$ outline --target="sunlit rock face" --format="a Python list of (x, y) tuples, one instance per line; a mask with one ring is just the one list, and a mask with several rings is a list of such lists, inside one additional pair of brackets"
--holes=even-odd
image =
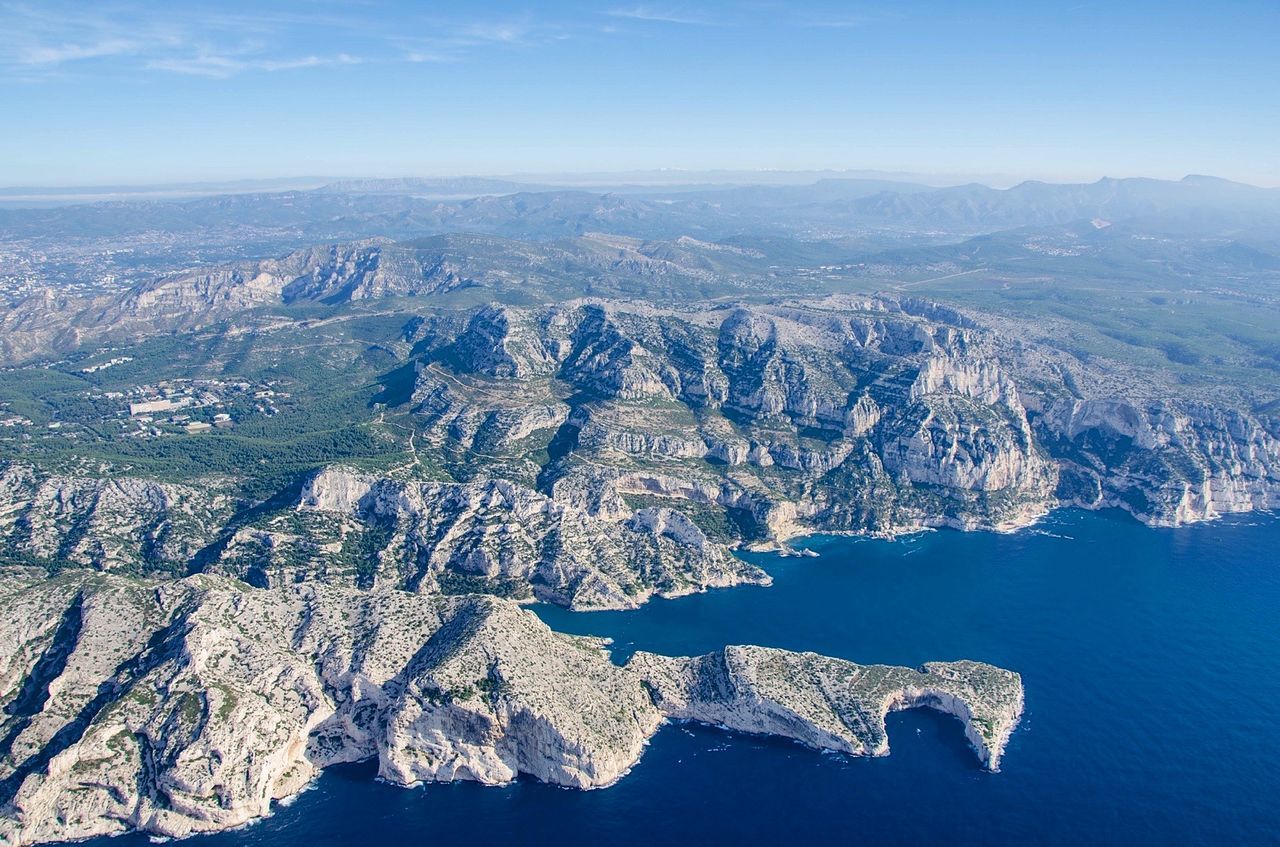
[(1141, 404), (1111, 398), (1096, 400), (1061, 400), (1048, 409), (1041, 423), (1045, 438), (1064, 459), (1064, 496), (1081, 506), (1112, 506), (1125, 509), (1146, 523), (1171, 527), (1231, 513), (1276, 508), (1280, 503), (1280, 427), (1248, 414), (1203, 403), (1168, 401)]
[(491, 350), (505, 365), (448, 355), (424, 369), (419, 381), (420, 414), (439, 444), (493, 443), (510, 445), (507, 429), (535, 444), (557, 443), (561, 449), (537, 473), (539, 488), (574, 503), (594, 502), (602, 515), (617, 505), (599, 490), (612, 477), (621, 494), (644, 492), (725, 506), (749, 501), (758, 530), (774, 538), (805, 531), (857, 531), (889, 534), (929, 526), (1010, 529), (1032, 521), (1060, 502), (1093, 507), (1119, 505), (1150, 524), (1175, 524), (1245, 509), (1268, 508), (1277, 500), (1275, 425), (1243, 411), (1186, 400), (1144, 404), (1110, 395), (1102, 386), (1082, 387), (1057, 363), (1045, 374), (1023, 372), (1026, 358), (1058, 363), (1069, 355), (997, 335), (956, 310), (908, 298), (836, 297), (782, 304), (675, 309), (605, 301), (568, 302), (552, 309), (481, 309), (448, 350)]
[(222, 480), (194, 480), (186, 484), (131, 477), (50, 472), (16, 460), (0, 467), (0, 536), (11, 557), (105, 570), (137, 570), (144, 561), (157, 570), (180, 569), (213, 535), (218, 527), (231, 515), (231, 498), (217, 492)]
[[(513, 432), (548, 446), (550, 462), (537, 473), (539, 487), (563, 502), (584, 503), (596, 514), (614, 513), (615, 505), (597, 489), (685, 497), (723, 507), (746, 504), (763, 535), (779, 537), (812, 530), (899, 531), (934, 525), (1007, 528), (1032, 520), (1052, 505), (1058, 470), (1037, 445), (1016, 385), (982, 332), (956, 313), (914, 302), (874, 298), (836, 298), (804, 304), (667, 310), (632, 303), (572, 302), (550, 309), (481, 309), (420, 373), (415, 403), (433, 444), (465, 448), (517, 421), (528, 421)], [(495, 462), (492, 472), (519, 474), (513, 462)], [(484, 443), (512, 444), (499, 433)]]
[[(588, 608), (624, 608), (658, 597), (766, 579), (728, 554), (734, 545), (781, 545), (792, 536), (827, 531), (889, 535), (931, 527), (1005, 530), (1025, 526), (1058, 504), (1124, 508), (1148, 524), (1173, 525), (1280, 504), (1280, 424), (1262, 414), (1186, 399), (1137, 400), (1074, 373), (1064, 354), (1001, 336), (953, 310), (907, 298), (837, 297), (788, 303), (670, 308), (602, 300), (570, 300), (551, 307), (485, 306), (438, 322), (406, 371), (413, 385), (401, 402), (414, 431), (412, 460), (381, 475), (333, 468), (311, 477), (301, 498), (283, 492), (265, 505), (236, 500), (234, 479), (167, 480), (85, 463), (57, 472), (18, 460), (0, 471), (0, 539), (16, 561), (154, 574), (223, 573), (261, 585), (304, 579), (447, 593), (474, 591)], [(382, 245), (373, 243), (281, 260), (324, 291), (329, 278), (345, 280), (385, 266)], [(695, 547), (637, 528), (636, 511), (673, 508), (689, 517), (709, 543)]]
[[(691, 660), (638, 654), (624, 667), (615, 665), (599, 640), (558, 634), (513, 602), (482, 596), (443, 598), (390, 590), (366, 591), (305, 583), (263, 590), (209, 575), (162, 583), (80, 572), (50, 580), (33, 569), (11, 569), (0, 575), (0, 674), (5, 684), (0, 790), (5, 791), (0, 836), (14, 846), (132, 831), (172, 837), (231, 828), (270, 813), (272, 801), (293, 796), (329, 764), (374, 759), (382, 779), (398, 784), (465, 779), (499, 785), (522, 775), (573, 788), (605, 787), (626, 774), (664, 718), (696, 720), (793, 738), (812, 746), (861, 756), (887, 753), (883, 716), (889, 710), (925, 704), (959, 716), (981, 760), (993, 770), (1021, 709), (1022, 691), (1018, 675), (970, 661), (929, 665), (922, 670), (859, 665), (812, 655), (739, 647)], [(689, 529), (678, 519), (657, 531), (683, 533)]]
[[(724, 544), (713, 542), (687, 517), (663, 508), (641, 509), (623, 520), (606, 520), (514, 483), (498, 480), (463, 484), (408, 482), (366, 477), (336, 467), (315, 475), (303, 490), (298, 510), (334, 517), (328, 524), (346, 537), (343, 544), (359, 546), (373, 562), (368, 584), (432, 593), (464, 589), (561, 604), (573, 608), (633, 608), (654, 595), (670, 597), (744, 583), (768, 584), (769, 578), (762, 570), (733, 556)], [(297, 576), (280, 572), (276, 580)]]
[(986, 768), (998, 771), (1001, 755), (1023, 711), (1023, 689), (1019, 674), (973, 661), (927, 663), (921, 670), (879, 665), (866, 666), (813, 654), (739, 645), (694, 658), (673, 658), (638, 652), (627, 665), (637, 670), (654, 693), (654, 700), (668, 716), (722, 726), (741, 731), (787, 737), (816, 749), (833, 750), (856, 755), (887, 756), (889, 749), (884, 717), (890, 711), (927, 705), (963, 720), (967, 737)]

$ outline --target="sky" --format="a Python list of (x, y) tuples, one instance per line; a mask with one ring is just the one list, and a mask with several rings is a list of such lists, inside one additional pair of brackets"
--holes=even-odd
[(1199, 172), (1265, 185), (1280, 183), (1280, 2), (930, 2), (864, 3), (696, 2), (539, 3), (433, 2), (49, 2), (0, 0), (0, 186), (133, 184), (303, 176), (412, 176), (674, 169), (872, 169), (921, 173), (996, 174), (1064, 181), (1138, 175), (1171, 178)]

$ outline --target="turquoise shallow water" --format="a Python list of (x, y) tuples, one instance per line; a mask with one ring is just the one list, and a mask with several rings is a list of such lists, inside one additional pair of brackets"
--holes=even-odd
[(965, 743), (959, 721), (921, 709), (890, 716), (890, 757), (864, 760), (817, 754), (790, 743), (675, 725), (661, 731), (631, 775), (609, 790), (576, 793), (525, 781), (494, 789), (464, 783), (408, 790), (377, 784), (367, 766), (337, 769), (267, 822), (194, 842), (203, 845), (301, 845), (407, 843), (544, 844), (792, 843), (799, 839), (876, 844), (1280, 844), (1280, 518), (1249, 516), (1175, 530), (1147, 529), (1120, 515), (1062, 512), (1033, 530), (1007, 535), (938, 531), (892, 542), (815, 537), (805, 545), (821, 554), (818, 559), (751, 555), (776, 577), (771, 588), (747, 587), (650, 604), (634, 612), (575, 613), (538, 606), (548, 624), (565, 631), (613, 636), (620, 657), (636, 649), (687, 655), (739, 642), (821, 652), (860, 661), (916, 665), (931, 659), (979, 658), (1023, 673), (1028, 710), (997, 775), (983, 773)]

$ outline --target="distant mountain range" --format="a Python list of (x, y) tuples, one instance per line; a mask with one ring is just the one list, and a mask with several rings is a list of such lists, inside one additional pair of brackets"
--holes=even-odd
[(38, 291), (0, 310), (0, 362), (74, 349), (86, 343), (133, 341), (166, 332), (199, 329), (262, 307), (331, 306), (383, 298), (436, 297), (474, 289), (473, 299), (521, 303), (544, 303), (584, 296), (639, 297), (668, 302), (767, 289), (772, 273), (765, 253), (748, 248), (700, 241), (686, 236), (668, 241), (646, 240), (594, 233), (553, 242), (523, 241), (488, 235), (447, 234), (398, 243), (387, 239), (369, 239), (316, 246), (295, 251), (283, 257), (210, 266), (156, 279), (114, 294), (71, 296), (51, 290)]
[(1210, 177), (1190, 176), (1176, 182), (1147, 179), (1105, 179), (1087, 184), (1022, 183), (1004, 190), (975, 184), (943, 188), (883, 180), (827, 179), (806, 185), (693, 187), (622, 192), (556, 189), (483, 179), (342, 181), (309, 191), (229, 194), (186, 200), (124, 200), (47, 208), (0, 210), (0, 237), (120, 236), (155, 230), (182, 233), (217, 227), (283, 229), (306, 241), (384, 236), (399, 239), (449, 232), (476, 232), (535, 239), (557, 238), (599, 231), (644, 238), (670, 238), (685, 234), (722, 238), (746, 232), (801, 235), (808, 238), (850, 235), (865, 229), (945, 229), (969, 234), (1098, 218), (1111, 222), (1134, 218), (1195, 218), (1199, 228), (1280, 222), (1280, 189), (1263, 189)]

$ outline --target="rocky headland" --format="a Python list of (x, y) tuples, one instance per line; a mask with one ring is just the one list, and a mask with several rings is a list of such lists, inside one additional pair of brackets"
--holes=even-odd
[(230, 828), (270, 813), (273, 802), (293, 796), (330, 763), (376, 760), (380, 777), (397, 785), (464, 779), (499, 785), (521, 776), (576, 788), (605, 787), (623, 776), (641, 755), (646, 741), (667, 719), (690, 720), (790, 738), (811, 747), (856, 755), (886, 755), (884, 715), (894, 709), (927, 706), (959, 717), (982, 764), (993, 771), (1023, 708), (1018, 674), (974, 662), (932, 663), (917, 671), (751, 647), (732, 647), (697, 659), (638, 654), (622, 667), (612, 662), (602, 640), (558, 634), (513, 602), (485, 596), (439, 597), (385, 589), (366, 591), (312, 583), (261, 589), (206, 574), (168, 582), (75, 572), (50, 579), (35, 569), (9, 569), (0, 576), (0, 662), (4, 717), (0, 739), (0, 839), (18, 845), (131, 831), (175, 837)]

